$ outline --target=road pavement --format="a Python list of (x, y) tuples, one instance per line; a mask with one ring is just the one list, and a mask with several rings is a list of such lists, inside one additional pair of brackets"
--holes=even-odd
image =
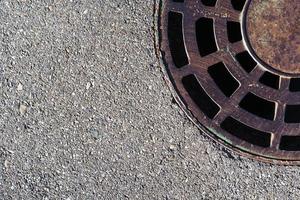
[(155, 45), (156, 32), (155, 27), (157, 18), (154, 12), (155, 0), (0, 0), (0, 183), (0, 199), (63, 199), (67, 200), (84, 199), (268, 199), (300, 199), (300, 168), (270, 165), (243, 158), (215, 143), (197, 129), (174, 102), (171, 93), (164, 80), (161, 70), (161, 60), (156, 56)]

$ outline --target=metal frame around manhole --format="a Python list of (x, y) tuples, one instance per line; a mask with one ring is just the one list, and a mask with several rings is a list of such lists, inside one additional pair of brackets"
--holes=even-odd
[[(300, 164), (300, 121), (298, 122), (294, 115), (300, 116), (300, 92), (291, 89), (291, 83), (299, 81), (297, 77), (291, 77), (271, 70), (263, 65), (249, 49), (246, 42), (243, 27), (243, 17), (247, 0), (241, 9), (235, 8), (231, 0), (218, 0), (215, 5), (204, 5), (202, 0), (167, 0), (162, 2), (160, 14), (160, 48), (162, 53), (168, 80), (171, 86), (176, 92), (177, 98), (181, 106), (201, 129), (211, 137), (239, 153), (259, 160), (281, 164)], [(257, 109), (257, 105), (262, 106)]]

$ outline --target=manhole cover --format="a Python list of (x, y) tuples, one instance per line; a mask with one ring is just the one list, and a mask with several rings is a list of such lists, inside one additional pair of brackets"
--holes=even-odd
[(168, 77), (179, 98), (179, 102), (192, 119), (200, 125), (204, 131), (217, 140), (241, 153), (258, 159), (275, 163), (292, 164), (300, 164), (300, 26), (299, 20), (300, 7), (299, 0), (227, 0), (167, 0), (162, 3), (160, 22), (161, 38), (160, 44), (166, 67)]

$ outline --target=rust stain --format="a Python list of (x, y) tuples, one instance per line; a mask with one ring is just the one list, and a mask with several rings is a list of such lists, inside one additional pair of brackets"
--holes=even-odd
[(267, 64), (276, 69), (285, 73), (298, 74), (300, 73), (300, 5), (299, 0), (253, 0), (250, 4), (247, 19), (247, 26), (250, 42), (253, 49), (257, 56)]

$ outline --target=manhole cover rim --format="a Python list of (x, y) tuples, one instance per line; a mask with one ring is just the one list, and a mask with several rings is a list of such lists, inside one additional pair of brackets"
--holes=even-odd
[[(169, 88), (170, 88), (175, 99), (181, 108), (186, 114), (200, 130), (211, 138), (215, 141), (236, 152), (241, 155), (257, 160), (259, 160), (270, 163), (289, 165), (299, 165), (300, 163), (300, 152), (298, 157), (299, 159), (295, 159), (286, 155), (282, 158), (279, 153), (279, 156), (273, 155), (267, 155), (265, 154), (267, 151), (254, 151), (250, 148), (246, 148), (245, 146), (233, 145), (231, 141), (222, 134), (204, 124), (195, 117), (192, 110), (184, 103), (184, 99), (179, 91), (178, 86), (178, 80), (174, 80), (174, 75), (169, 69), (169, 65), (174, 65), (170, 51), (168, 41), (168, 35), (166, 27), (168, 26), (167, 19), (167, 12), (164, 12), (167, 6), (168, 2), (161, 2), (159, 13), (159, 21), (158, 25), (159, 33), (159, 40), (158, 44), (162, 54), (162, 59), (164, 63), (163, 69), (164, 77), (168, 84)], [(258, 148), (260, 150), (264, 150), (259, 148)]]

